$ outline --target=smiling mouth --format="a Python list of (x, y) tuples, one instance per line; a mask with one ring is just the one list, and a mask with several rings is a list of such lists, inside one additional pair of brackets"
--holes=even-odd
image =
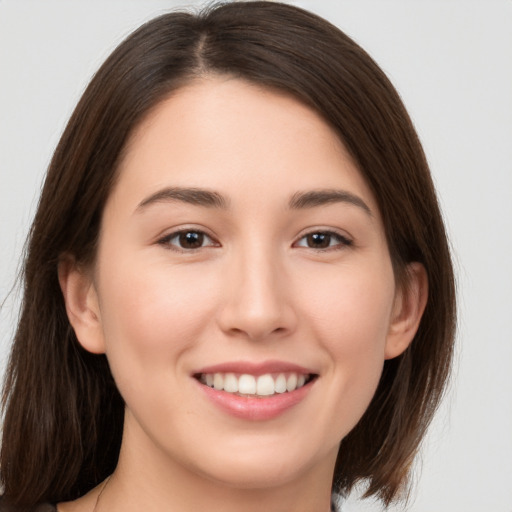
[(317, 374), (304, 374), (296, 372), (275, 373), (269, 373), (257, 376), (249, 374), (241, 374), (217, 372), (215, 373), (202, 373), (193, 375), (200, 383), (216, 390), (225, 392), (244, 397), (261, 398), (292, 392), (301, 388), (317, 378)]

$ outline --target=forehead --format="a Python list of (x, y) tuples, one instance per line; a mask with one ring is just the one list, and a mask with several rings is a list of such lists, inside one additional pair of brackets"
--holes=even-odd
[(290, 95), (261, 87), (242, 80), (219, 76), (198, 80), (174, 92), (152, 110), (134, 131), (129, 140), (119, 170), (118, 188), (148, 193), (163, 186), (182, 186), (221, 189), (228, 195), (239, 196), (245, 192), (266, 195), (276, 191), (288, 192), (316, 188), (347, 188), (365, 197), (366, 201), (374, 204), (373, 197), (359, 171), (334, 130), (313, 110)]

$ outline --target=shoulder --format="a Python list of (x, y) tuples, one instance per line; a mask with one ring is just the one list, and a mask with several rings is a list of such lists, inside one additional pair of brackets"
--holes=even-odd
[(0, 512), (58, 512), (55, 506), (47, 503), (41, 504), (36, 505), (32, 507), (17, 507), (12, 505), (6, 504), (0, 496)]

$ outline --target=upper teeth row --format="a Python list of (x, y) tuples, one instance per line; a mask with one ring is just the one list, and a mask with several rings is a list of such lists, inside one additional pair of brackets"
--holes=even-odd
[(230, 393), (239, 393), (245, 395), (251, 395), (268, 396), (277, 393), (281, 393), (293, 391), (303, 386), (306, 381), (306, 375), (291, 372), (286, 374), (282, 373), (274, 375), (270, 374), (261, 375), (257, 377), (249, 374), (219, 373), (201, 375), (201, 382), (218, 390), (223, 390)]

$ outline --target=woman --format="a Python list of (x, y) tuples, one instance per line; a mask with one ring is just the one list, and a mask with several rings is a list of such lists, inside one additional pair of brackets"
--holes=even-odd
[(26, 261), (24, 302), (4, 391), (4, 426), (1, 459), (3, 507), (33, 509), (38, 503), (61, 512), (119, 510), (329, 510), (332, 493), (344, 495), (359, 481), (386, 504), (403, 495), (411, 462), (442, 394), (450, 368), (455, 318), (453, 275), (445, 232), (424, 154), (400, 98), (382, 72), (361, 48), (328, 22), (295, 7), (267, 2), (240, 2), (212, 7), (199, 14), (171, 13), (147, 23), (120, 45), (101, 67), (78, 104), (52, 160), (30, 236)]

